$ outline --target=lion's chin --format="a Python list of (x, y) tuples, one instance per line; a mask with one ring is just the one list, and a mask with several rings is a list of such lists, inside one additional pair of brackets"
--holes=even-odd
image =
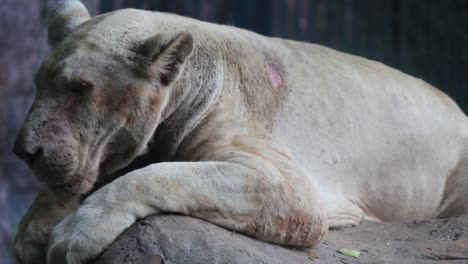
[(78, 178), (70, 180), (67, 181), (63, 183), (53, 184), (48, 184), (52, 190), (58, 194), (65, 196), (77, 196), (85, 194), (92, 190), (93, 187), (96, 181), (96, 177), (81, 177), (83, 178)]

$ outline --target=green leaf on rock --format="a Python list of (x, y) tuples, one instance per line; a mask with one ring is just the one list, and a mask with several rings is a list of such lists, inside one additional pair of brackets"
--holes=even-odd
[(359, 251), (345, 248), (340, 248), (339, 251), (341, 254), (351, 257), (355, 257), (355, 258), (359, 257), (360, 253)]

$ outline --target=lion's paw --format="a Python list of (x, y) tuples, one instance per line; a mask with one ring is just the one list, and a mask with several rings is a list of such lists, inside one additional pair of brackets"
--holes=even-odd
[(127, 213), (116, 210), (110, 206), (88, 203), (79, 208), (77, 211), (64, 219), (53, 229), (49, 243), (49, 248), (47, 254), (47, 264), (60, 264), (64, 263), (77, 264), (85, 262), (94, 259), (108, 247), (118, 236), (123, 231), (131, 225), (135, 221), (135, 217)]

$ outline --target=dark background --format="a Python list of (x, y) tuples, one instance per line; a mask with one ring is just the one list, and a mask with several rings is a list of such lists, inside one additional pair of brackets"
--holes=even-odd
[[(465, 112), (468, 108), (468, 0), (255, 0), (133, 0), (83, 0), (93, 15), (126, 7), (142, 8), (176, 13), (218, 23), (234, 25), (252, 30), (261, 34), (319, 43), (343, 51), (381, 61), (404, 72), (423, 79), (447, 93), (458, 102)], [(55, 4), (58, 0), (3, 0), (0, 9), (0, 216), (0, 264), (12, 262), (10, 248), (17, 224), (34, 197), (39, 185), (24, 164), (11, 154), (14, 137), (26, 114), (34, 96), (33, 73), (49, 50), (46, 40), (46, 11)]]

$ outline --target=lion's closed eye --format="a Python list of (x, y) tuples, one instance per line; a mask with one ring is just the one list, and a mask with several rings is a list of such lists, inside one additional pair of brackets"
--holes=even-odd
[(65, 89), (71, 91), (75, 93), (82, 93), (87, 91), (93, 88), (94, 86), (91, 82), (84, 80), (71, 80), (73, 81), (69, 81), (64, 85)]

